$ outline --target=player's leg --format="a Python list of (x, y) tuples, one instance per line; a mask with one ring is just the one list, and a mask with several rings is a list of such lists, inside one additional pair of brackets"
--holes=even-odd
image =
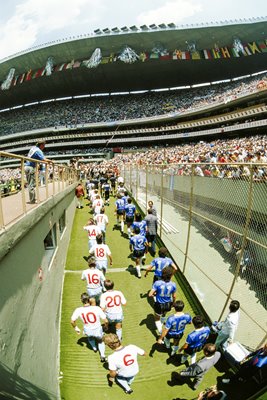
[(129, 383), (130, 381), (132, 384), (133, 379), (120, 376), (117, 375), (116, 377), (116, 381), (118, 382), (120, 386), (122, 386), (125, 392), (125, 393), (129, 394), (133, 392), (133, 391), (130, 386)]
[(137, 256), (135, 263), (136, 261), (136, 269), (138, 278), (141, 278), (141, 260), (140, 255), (138, 258)]
[(122, 340), (122, 322), (116, 322), (115, 325), (116, 333), (120, 341)]

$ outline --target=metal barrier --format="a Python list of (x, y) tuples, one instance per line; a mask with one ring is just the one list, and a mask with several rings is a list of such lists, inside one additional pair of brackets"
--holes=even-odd
[[(0, 169), (0, 229), (5, 227), (32, 209), (64, 189), (78, 180), (76, 170), (65, 165), (60, 165), (53, 162), (44, 160), (40, 161), (10, 153), (0, 152), (0, 157), (19, 160), (20, 165), (16, 168), (4, 168)], [(36, 204), (31, 204), (26, 198), (26, 190), (27, 184), (24, 171), (26, 160), (36, 162), (35, 173)]]
[(234, 164), (199, 164), (151, 165), (139, 166), (125, 165), (124, 170), (125, 183), (144, 212), (148, 201), (152, 200), (157, 210), (159, 223), (158, 233), (211, 319), (218, 320), (224, 319), (228, 311), (229, 302), (233, 299), (239, 300), (241, 305), (241, 317), (236, 339), (253, 348), (266, 342), (267, 336), (266, 316), (267, 300), (267, 209), (266, 205), (267, 191), (267, 165), (263, 163)]

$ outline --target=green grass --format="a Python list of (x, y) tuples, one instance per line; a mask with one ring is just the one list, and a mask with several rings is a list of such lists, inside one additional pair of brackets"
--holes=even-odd
[[(99, 356), (87, 347), (86, 340), (83, 336), (77, 336), (70, 324), (70, 318), (74, 309), (80, 305), (80, 294), (86, 290), (85, 283), (81, 281), (81, 275), (78, 271), (86, 268), (87, 264), (83, 257), (88, 255), (87, 236), (82, 227), (91, 215), (87, 206), (81, 210), (77, 210), (73, 227), (70, 245), (68, 251), (63, 295), (61, 329), (61, 345), (60, 366), (63, 376), (61, 384), (61, 398), (67, 400), (98, 400), (102, 399), (117, 400), (124, 399), (126, 395), (118, 386), (108, 387), (106, 377), (108, 370), (100, 363)], [(149, 352), (156, 339), (156, 335), (153, 317), (153, 310), (147, 298), (147, 292), (151, 289), (153, 274), (149, 274), (147, 278), (137, 279), (133, 268), (120, 272), (111, 272), (115, 268), (125, 268), (135, 265), (130, 257), (128, 238), (121, 237), (120, 231), (112, 229), (115, 222), (114, 211), (114, 201), (112, 197), (110, 207), (105, 207), (110, 220), (107, 232), (107, 240), (113, 256), (113, 266), (108, 268), (107, 277), (115, 281), (115, 288), (123, 292), (127, 300), (124, 313), (125, 318), (123, 324), (123, 344), (135, 344)], [(177, 398), (188, 400), (197, 397), (196, 393), (191, 390), (187, 384), (171, 387), (166, 383), (171, 377), (172, 372), (181, 370), (185, 368), (176, 362), (167, 364), (168, 355), (162, 346), (161, 351), (155, 351), (152, 357), (139, 357), (140, 371), (132, 386), (134, 393), (130, 396), (134, 399), (170, 400)], [(207, 387), (216, 384), (218, 375), (224, 374), (213, 367), (206, 375), (197, 393)], [(197, 311), (192, 309), (178, 284), (177, 299), (183, 299), (186, 305), (184, 310), (193, 316)], [(184, 339), (193, 327), (187, 327), (185, 335), (180, 344), (184, 343)], [(149, 264), (152, 259), (149, 254), (145, 264)], [(111, 354), (110, 350), (106, 348), (106, 355)], [(242, 397), (232, 397), (236, 400)], [(81, 322), (77, 323), (82, 328)], [(199, 354), (199, 358), (203, 355)]]

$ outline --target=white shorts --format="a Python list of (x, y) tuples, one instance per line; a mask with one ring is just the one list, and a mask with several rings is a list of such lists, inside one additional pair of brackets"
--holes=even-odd
[(92, 297), (102, 294), (102, 287), (98, 287), (100, 288), (87, 288), (87, 292), (90, 297)]
[(110, 313), (106, 312), (106, 314), (107, 318), (110, 323), (122, 322), (122, 321), (124, 317), (123, 318), (123, 314), (122, 312), (118, 313)]
[(90, 327), (84, 326), (84, 334), (85, 334), (89, 337), (93, 337), (97, 339), (102, 339), (103, 335), (103, 330), (101, 325), (99, 328), (93, 329), (88, 328)]
[(97, 269), (101, 270), (105, 270), (106, 272), (108, 265), (108, 261), (106, 260), (102, 261), (98, 261), (97, 259), (96, 264)]
[(88, 244), (89, 250), (91, 250), (96, 244), (96, 239), (89, 239)]

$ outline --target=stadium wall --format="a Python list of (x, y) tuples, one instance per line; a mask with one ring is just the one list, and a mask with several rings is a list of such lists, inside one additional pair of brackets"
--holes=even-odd
[[(0, 237), (1, 259), (0, 267), (1, 281), (0, 319), (1, 329), (0, 337), (1, 353), (0, 376), (0, 397), (11, 398), (25, 398), (52, 399), (58, 398), (59, 350), (59, 331), (61, 295), (65, 261), (75, 210), (74, 186), (72, 185), (30, 212), (26, 216), (2, 233)], [(55, 247), (45, 245), (44, 240), (52, 229), (55, 235)]]

